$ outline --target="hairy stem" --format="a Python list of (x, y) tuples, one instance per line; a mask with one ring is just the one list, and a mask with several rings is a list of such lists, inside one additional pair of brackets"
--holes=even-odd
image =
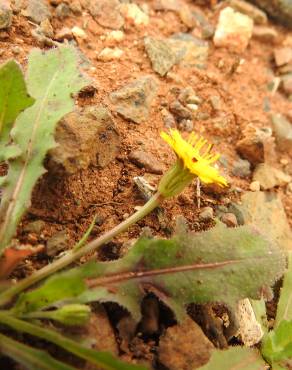
[(160, 193), (157, 193), (138, 211), (121, 223), (109, 231), (99, 237), (100, 238), (95, 239), (83, 247), (78, 249), (73, 249), (64, 256), (50, 264), (37, 271), (30, 276), (22, 280), (10, 288), (4, 291), (0, 296), (0, 306), (7, 304), (17, 294), (55, 272), (67, 266), (84, 255), (91, 253), (97, 249), (102, 245), (108, 242), (121, 233), (127, 230), (132, 225), (139, 221), (157, 207), (164, 198), (162, 197)]

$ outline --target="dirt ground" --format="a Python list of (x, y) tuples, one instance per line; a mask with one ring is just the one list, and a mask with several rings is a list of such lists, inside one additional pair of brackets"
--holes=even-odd
[[(200, 208), (197, 187), (195, 182), (179, 196), (164, 203), (162, 218), (155, 211), (102, 249), (101, 259), (117, 258), (124, 243), (139, 236), (145, 226), (150, 227), (154, 235), (169, 236), (173, 229), (177, 216), (182, 215), (187, 219), (189, 227), (197, 231), (203, 230), (213, 225), (213, 221), (203, 222), (198, 218), (203, 207), (212, 207), (216, 213), (218, 206), (227, 206), (234, 201), (238, 201), (249, 188), (252, 181), (252, 172), (243, 178), (234, 175), (232, 170), (239, 157), (235, 144), (244, 137), (244, 132), (250, 123), (259, 128), (271, 127), (271, 113), (282, 113), (292, 119), (292, 103), (280, 87), (272, 93), (267, 86), (277, 74), (273, 52), (288, 39), (292, 40), (292, 33), (280, 25), (270, 21), (267, 25), (277, 31), (278, 35), (274, 44), (252, 37), (246, 50), (240, 53), (224, 48), (216, 48), (209, 38), (209, 53), (205, 68), (175, 65), (167, 76), (161, 77), (154, 72), (144, 47), (144, 37), (167, 37), (180, 32), (198, 36), (199, 27), (188, 28), (175, 11), (155, 10), (155, 2), (135, 0), (135, 4), (147, 5), (150, 21), (148, 25), (139, 26), (126, 22), (123, 28), (126, 37), (121, 41), (109, 41), (104, 37), (109, 30), (102, 26), (85, 10), (80, 15), (72, 13), (61, 19), (54, 15), (51, 21), (55, 34), (64, 27), (78, 26), (86, 32), (87, 38), (75, 37), (75, 42), (89, 62), (84, 72), (91, 77), (95, 88), (80, 94), (77, 99), (78, 106), (104, 105), (112, 113), (121, 141), (117, 156), (105, 167), (91, 166), (70, 176), (48, 172), (40, 181), (35, 190), (31, 208), (19, 228), (18, 235), (21, 241), (32, 244), (46, 244), (47, 240), (58, 231), (65, 231), (69, 238), (66, 243), (67, 249), (83, 235), (95, 215), (99, 218), (93, 230), (94, 238), (119, 223), (145, 202), (133, 180), (134, 176), (144, 176), (154, 187), (158, 183), (160, 175), (150, 173), (131, 162), (128, 157), (132, 151), (139, 149), (151, 154), (159, 161), (164, 171), (176, 160), (173, 152), (160, 137), (160, 132), (167, 129), (164, 122), (162, 110), (173, 102), (183, 88), (191, 86), (202, 101), (193, 120), (193, 129), (214, 143), (216, 151), (222, 154), (223, 160), (219, 163), (220, 169), (228, 178), (231, 187), (219, 193), (201, 185)], [(153, 75), (159, 82), (159, 90), (151, 106), (149, 118), (144, 122), (137, 124), (124, 118), (116, 112), (109, 95), (133, 80), (145, 75)], [(11, 28), (0, 31), (0, 63), (14, 57), (26, 68), (28, 52), (34, 47), (42, 47), (30, 33), (37, 26), (22, 14), (14, 14)], [(269, 164), (292, 176), (291, 157), (287, 151), (281, 151), (274, 142), (268, 157)], [(211, 25), (216, 26), (221, 7), (217, 5), (212, 8), (210, 4), (196, 5), (196, 1), (181, 0), (192, 9), (201, 10)], [(45, 253), (27, 261), (16, 270), (15, 277), (22, 277), (51, 260)], [(271, 190), (280, 195), (290, 224), (292, 227), (292, 197), (286, 186), (277, 186)], [(119, 60), (99, 61), (96, 57), (103, 48), (117, 46), (125, 52)], [(24, 232), (26, 225), (35, 220), (45, 221), (44, 229), (40, 235)], [(139, 345), (141, 358), (148, 358), (156, 338)], [(220, 108), (214, 109), (210, 102), (210, 96), (220, 96)], [(110, 315), (113, 310), (108, 306)]]

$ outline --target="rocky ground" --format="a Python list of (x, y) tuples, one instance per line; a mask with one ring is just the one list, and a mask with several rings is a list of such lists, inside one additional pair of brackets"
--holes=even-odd
[[(154, 212), (104, 248), (99, 257), (103, 259), (115, 259), (122, 253), (125, 243), (139, 235), (145, 226), (150, 227), (154, 235), (167, 236), (171, 234), (177, 217), (183, 214), (191, 229), (199, 231), (212, 226), (216, 216), (230, 227), (252, 222), (281, 243), (286, 248), (292, 248), (291, 231), (292, 217), (292, 32), (279, 23), (269, 20), (265, 12), (240, 0), (223, 1), (153, 0), (146, 1), (90, 0), (17, 0), (10, 2), (1, 0), (0, 5), (0, 62), (13, 57), (25, 67), (29, 51), (34, 47), (50, 48), (60, 43), (75, 44), (79, 51), (84, 72), (91, 78), (92, 84), (78, 94), (75, 111), (59, 122), (55, 139), (60, 145), (49, 154), (46, 164), (48, 171), (35, 190), (32, 205), (18, 232), (20, 240), (33, 245), (44, 244), (47, 250), (42, 256), (26, 261), (16, 270), (15, 277), (22, 277), (51, 260), (81, 237), (96, 214), (97, 220), (92, 233), (96, 236), (119, 223), (145, 202), (146, 193), (155, 189), (161, 175), (176, 158), (160, 137), (160, 131), (176, 127), (184, 134), (194, 131), (209, 139), (221, 154), (219, 165), (230, 185), (226, 190), (209, 186), (193, 184), (178, 198), (167, 201), (159, 212)], [(152, 297), (146, 302), (143, 322), (136, 332), (130, 318), (115, 306), (97, 307), (91, 323), (82, 335), (95, 338), (97, 349), (108, 349), (130, 361), (147, 364), (149, 368), (179, 370), (199, 367), (206, 362), (213, 344), (222, 348), (228, 345), (224, 335), (222, 320), (216, 316), (216, 307), (190, 309), (193, 319), (186, 326), (175, 325), (169, 312)], [(289, 15), (280, 11), (280, 21), (289, 22)]]

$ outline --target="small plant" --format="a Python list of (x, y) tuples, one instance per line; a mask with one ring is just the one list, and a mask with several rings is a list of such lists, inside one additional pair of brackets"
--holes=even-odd
[[(245, 298), (260, 299), (262, 291), (267, 291), (284, 272), (286, 260), (284, 254), (274, 245), (262, 237), (253, 228), (245, 226), (230, 230), (219, 222), (212, 230), (197, 234), (180, 227), (172, 238), (168, 240), (141, 237), (125, 256), (116, 261), (104, 262), (91, 261), (78, 267), (68, 268), (70, 264), (109, 241), (148, 214), (165, 199), (177, 195), (198, 176), (202, 181), (226, 186), (227, 182), (212, 165), (220, 155), (211, 153), (211, 144), (204, 150), (207, 142), (193, 134), (185, 141), (175, 129), (161, 135), (168, 142), (177, 155), (177, 162), (161, 179), (157, 193), (137, 212), (105, 234), (87, 243), (94, 221), (82, 239), (65, 255), (13, 285), (7, 283), (0, 292), (0, 325), (6, 328), (5, 334), (0, 334), (0, 351), (30, 369), (75, 369), (65, 363), (55, 359), (49, 354), (22, 343), (7, 334), (7, 327), (18, 333), (25, 333), (52, 343), (99, 368), (117, 370), (146, 369), (142, 366), (125, 364), (108, 353), (95, 351), (65, 336), (61, 329), (49, 328), (40, 320), (49, 320), (66, 326), (86, 324), (90, 315), (90, 302), (116, 302), (127, 309), (136, 321), (141, 320), (140, 305), (145, 294), (151, 290), (174, 312), (178, 321), (183, 320), (186, 314), (185, 306), (190, 303), (222, 302), (232, 308), (238, 300)], [(88, 83), (78, 70), (78, 59), (74, 48), (64, 46), (45, 52), (36, 49), (30, 54), (25, 83), (20, 67), (12, 60), (0, 67), (0, 136), (1, 160), (8, 164), (8, 174), (1, 179), (3, 194), (0, 206), (0, 247), (2, 276), (7, 276), (21, 258), (32, 253), (31, 248), (15, 246), (13, 239), (22, 216), (29, 207), (32, 191), (36, 182), (45, 171), (43, 161), (48, 151), (55, 146), (53, 136), (56, 123), (75, 106), (72, 96)], [(270, 344), (266, 340), (263, 352), (268, 360)]]

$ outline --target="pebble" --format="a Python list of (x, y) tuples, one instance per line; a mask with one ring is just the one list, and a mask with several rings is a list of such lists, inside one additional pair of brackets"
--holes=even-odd
[(176, 100), (171, 103), (169, 108), (172, 113), (179, 119), (187, 119), (191, 120), (192, 119), (192, 115), (190, 111), (185, 107), (177, 100)]
[(238, 222), (236, 216), (232, 213), (225, 213), (220, 217), (221, 221), (229, 227), (234, 227), (238, 226)]
[(106, 28), (115, 29), (117, 30), (124, 26), (124, 18), (121, 14), (120, 9), (121, 4), (120, 4), (119, 0), (101, 0), (95, 1), (88, 1), (86, 6), (83, 5), (83, 7), (87, 8), (89, 12), (97, 23)]
[(276, 138), (277, 145), (280, 150), (287, 150), (292, 152), (292, 124), (281, 114), (277, 113), (272, 115), (272, 121), (273, 131)]
[(153, 76), (147, 75), (141, 77), (126, 85), (120, 89), (110, 94), (110, 99), (113, 104), (116, 111), (125, 118), (130, 120), (136, 123), (141, 123), (147, 120), (149, 116), (151, 105), (157, 94), (158, 88), (158, 81)]
[(180, 18), (183, 24), (189, 28), (190, 29), (191, 29), (198, 25), (198, 23), (196, 18), (194, 14), (188, 5), (184, 4), (180, 7), (180, 8), (178, 12)]
[[(183, 104), (191, 103), (188, 101), (188, 100), (190, 96), (195, 95), (195, 93), (192, 87), (190, 86), (187, 87), (182, 89), (181, 89), (179, 94), (178, 96), (178, 100)], [(192, 103), (194, 102), (190, 102)]]
[(269, 42), (273, 44), (274, 42), (275, 44), (278, 39), (279, 35), (277, 31), (274, 28), (266, 26), (254, 26), (252, 36), (257, 39), (263, 42)]
[(232, 172), (234, 175), (242, 178), (246, 178), (247, 177), (251, 174), (250, 163), (248, 160), (244, 160), (240, 159), (234, 163), (234, 166)]
[(192, 120), (190, 119), (182, 119), (178, 124), (178, 128), (182, 131), (188, 132), (192, 132), (194, 128), (194, 125)]
[(82, 13), (82, 8), (80, 3), (79, 0), (71, 0), (69, 4), (69, 6), (72, 12), (76, 15), (81, 15)]
[(115, 47), (116, 48), (112, 48), (106, 47), (98, 54), (97, 59), (105, 62), (107, 61), (116, 60), (120, 59), (123, 55), (124, 53), (122, 49)]
[(144, 168), (148, 172), (156, 174), (161, 174), (163, 173), (163, 169), (161, 163), (153, 155), (142, 150), (133, 150), (129, 155), (129, 160), (133, 163), (139, 167)]
[(249, 188), (250, 190), (255, 192), (256, 191), (260, 191), (260, 182), (258, 181), (254, 181), (250, 183)]
[(87, 35), (85, 31), (77, 26), (74, 26), (71, 30), (72, 33), (75, 38), (86, 39), (87, 37)]
[(210, 207), (203, 207), (199, 215), (199, 220), (201, 221), (205, 221), (207, 222), (213, 220), (214, 216), (214, 212), (212, 208)]
[(164, 126), (167, 128), (175, 128), (176, 126), (176, 122), (174, 117), (167, 109), (163, 108), (161, 111), (162, 118), (164, 123)]
[(231, 7), (227, 7), (220, 11), (219, 19), (213, 40), (216, 47), (226, 47), (234, 51), (239, 52), (243, 52), (246, 48), (252, 35), (253, 27), (253, 20), (248, 16), (235, 11)]
[(0, 3), (0, 29), (5, 29), (10, 27), (12, 20), (12, 10), (10, 6), (10, 2), (5, 0), (1, 0)]
[(275, 62), (277, 67), (287, 64), (292, 61), (292, 48), (290, 47), (282, 47), (274, 50), (274, 56)]
[(65, 3), (60, 3), (57, 7), (55, 11), (56, 17), (60, 19), (66, 18), (67, 17), (71, 15), (71, 10), (69, 5)]
[(255, 24), (261, 24), (259, 25), (267, 24), (268, 19), (266, 13), (255, 6), (245, 1), (241, 0), (230, 0), (229, 3), (230, 7), (231, 7), (235, 10), (248, 16), (254, 20)]
[(44, 0), (28, 0), (27, 6), (25, 10), (22, 11), (23, 15), (29, 18), (34, 22), (38, 24), (39, 24), (46, 19), (51, 17), (51, 15), (50, 10), (46, 1)]
[(292, 22), (292, 5), (291, 0), (253, 0), (253, 2), (266, 11), (271, 17), (272, 18), (276, 19), (282, 23), (282, 24), (287, 26), (291, 28)]
[(287, 95), (288, 95), (292, 94), (292, 73), (288, 74), (287, 75), (282, 77), (282, 85), (283, 89)]
[(49, 20), (50, 19), (46, 19), (40, 23), (40, 29), (42, 33), (43, 34), (47, 37), (49, 38), (53, 38), (54, 36), (54, 30)]
[(20, 54), (23, 50), (22, 48), (18, 46), (13, 46), (15, 47), (11, 47), (13, 48), (11, 49), (13, 54), (16, 55)]
[(287, 185), (291, 180), (292, 182), (292, 177), (286, 174), (282, 171), (275, 168), (271, 166), (266, 163), (263, 163), (256, 166), (253, 176), (253, 181), (257, 181), (260, 183), (260, 187), (265, 190), (268, 190), (273, 188), (277, 186), (283, 186)]
[(46, 254), (51, 257), (55, 256), (66, 249), (67, 249), (69, 238), (65, 230), (57, 232), (56, 232), (52, 237), (48, 239), (46, 247)]
[(221, 103), (221, 99), (220, 96), (216, 95), (212, 95), (214, 96), (210, 96), (209, 100), (211, 104), (213, 109), (216, 111), (220, 110), (222, 105)]
[(198, 110), (198, 108), (199, 108), (197, 104), (187, 104), (186, 107), (190, 110), (194, 112)]
[(71, 29), (67, 27), (64, 27), (58, 31), (57, 32), (55, 35), (55, 39), (59, 41), (63, 41), (64, 39), (68, 40), (72, 40), (73, 39), (73, 35)]
[(29, 233), (40, 234), (43, 230), (45, 228), (46, 224), (44, 221), (40, 220), (35, 220), (37, 221), (33, 221), (27, 224), (23, 229), (24, 232)]
[(121, 12), (127, 20), (136, 26), (142, 26), (140, 25), (147, 26), (149, 23), (149, 16), (141, 10), (141, 9), (137, 4), (133, 3), (128, 3), (130, 4), (122, 4), (121, 8)]
[(119, 151), (120, 141), (120, 136), (113, 118), (107, 109), (101, 106), (88, 106), (83, 109), (77, 110), (65, 116), (58, 124), (56, 129), (55, 138), (58, 146), (49, 152), (48, 168), (52, 171), (57, 172), (62, 171), (69, 175), (73, 174), (82, 169), (86, 169), (89, 165), (93, 165), (101, 167), (106, 167), (110, 162), (114, 160)]
[(117, 41), (115, 42), (119, 42), (123, 40), (124, 40), (125, 36), (124, 32), (119, 30), (114, 30), (110, 32), (106, 35), (106, 40), (110, 42)]

